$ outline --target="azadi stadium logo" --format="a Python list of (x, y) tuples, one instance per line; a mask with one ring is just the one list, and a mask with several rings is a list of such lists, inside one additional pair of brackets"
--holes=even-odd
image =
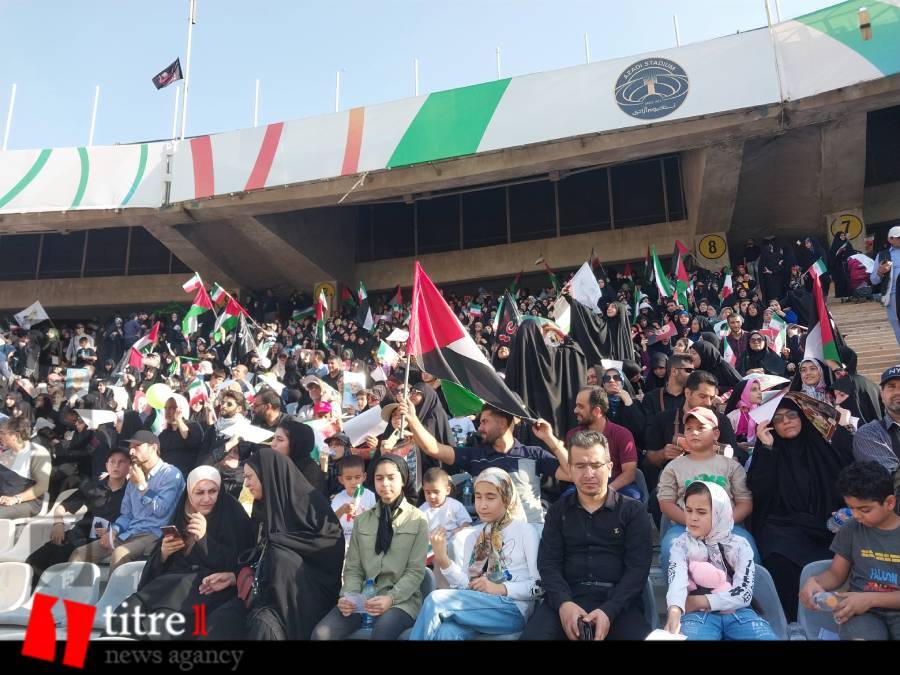
[(669, 115), (681, 106), (689, 92), (689, 82), (687, 74), (676, 62), (660, 58), (648, 58), (634, 63), (622, 72), (616, 83), (615, 90), (616, 101), (622, 111), (630, 116), (644, 120), (658, 119)]

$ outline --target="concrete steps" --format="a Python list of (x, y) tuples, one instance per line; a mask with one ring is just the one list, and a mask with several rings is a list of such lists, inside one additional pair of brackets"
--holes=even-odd
[(828, 304), (834, 320), (849, 346), (858, 353), (858, 373), (877, 383), (883, 370), (900, 363), (900, 348), (887, 318), (886, 310), (880, 303), (872, 301), (863, 303), (842, 303), (832, 297)]

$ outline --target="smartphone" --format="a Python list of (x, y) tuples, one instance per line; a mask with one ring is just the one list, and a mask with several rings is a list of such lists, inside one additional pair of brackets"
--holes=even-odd
[(169, 535), (175, 538), (183, 539), (183, 537), (176, 526), (172, 525), (161, 526), (161, 531), (163, 536)]
[(594, 639), (595, 631), (593, 623), (586, 622), (581, 618), (578, 619), (579, 635), (579, 639), (582, 641), (593, 641)]

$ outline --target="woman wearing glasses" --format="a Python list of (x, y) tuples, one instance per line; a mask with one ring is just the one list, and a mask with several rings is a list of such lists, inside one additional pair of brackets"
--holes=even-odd
[(606, 416), (615, 423), (625, 427), (631, 432), (640, 447), (643, 443), (644, 429), (646, 425), (646, 417), (642, 406), (635, 401), (631, 383), (626, 380), (618, 369), (611, 368), (603, 372), (601, 384), (607, 395), (609, 406)]
[(748, 473), (748, 485), (753, 494), (754, 508), (752, 522), (752, 532), (760, 552), (763, 565), (772, 575), (788, 621), (796, 620), (800, 573), (807, 563), (828, 558), (832, 555), (829, 548), (833, 535), (825, 525), (833, 513), (845, 504), (837, 487), (837, 477), (842, 468), (853, 461), (851, 433), (841, 427), (837, 427), (830, 443), (821, 435), (793, 401), (783, 399), (771, 420), (764, 421), (757, 428), (757, 439)]

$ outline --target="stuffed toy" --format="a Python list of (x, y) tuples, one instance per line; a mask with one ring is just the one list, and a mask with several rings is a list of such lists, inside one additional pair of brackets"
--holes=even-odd
[(716, 593), (729, 590), (733, 587), (727, 581), (727, 573), (714, 566), (711, 562), (705, 561), (691, 561), (689, 564), (689, 579), (688, 590), (693, 591), (699, 589), (706, 589), (708, 593)]

